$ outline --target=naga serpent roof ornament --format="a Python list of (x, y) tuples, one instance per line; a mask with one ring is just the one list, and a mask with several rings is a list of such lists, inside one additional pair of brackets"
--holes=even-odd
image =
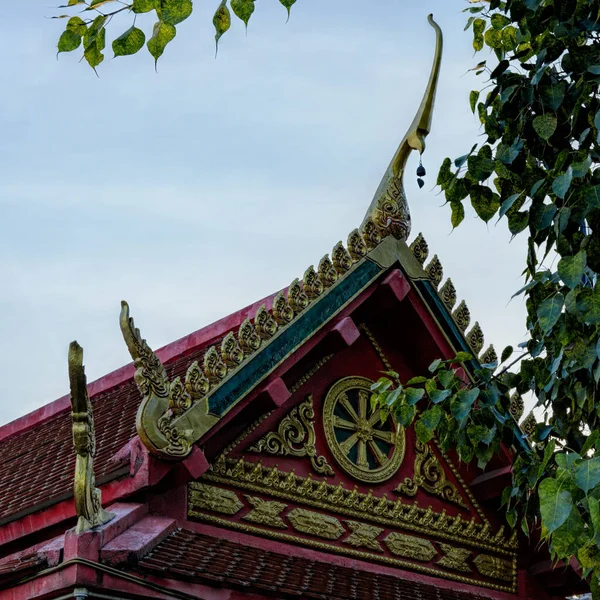
[(86, 379), (83, 363), (83, 348), (74, 340), (70, 345), (68, 356), (68, 366), (70, 385), (70, 397), (72, 409), (73, 433), (73, 439), (76, 457), (74, 484), (74, 494), (76, 511), (78, 518), (76, 529), (78, 534), (110, 521), (115, 515), (104, 510), (101, 504), (101, 492), (95, 485), (95, 478), (93, 464), (93, 460), (95, 453), (95, 435), (92, 408), (87, 392)]
[(429, 81), (420, 106), (414, 119), (392, 159), (376, 191), (373, 199), (365, 216), (363, 223), (372, 219), (384, 235), (389, 233), (398, 239), (406, 241), (409, 236), (411, 227), (410, 214), (403, 184), (403, 177), (407, 161), (412, 150), (417, 150), (421, 155), (425, 149), (425, 137), (429, 134), (430, 130), (442, 56), (443, 38), (441, 29), (430, 14), (427, 20), (436, 32), (436, 45), (433, 63)]

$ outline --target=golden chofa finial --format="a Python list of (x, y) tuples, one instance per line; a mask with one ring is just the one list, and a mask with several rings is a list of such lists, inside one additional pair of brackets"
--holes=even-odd
[(436, 47), (429, 81), (420, 106), (414, 119), (391, 161), (375, 194), (364, 220), (372, 219), (384, 235), (390, 234), (397, 238), (405, 241), (409, 236), (411, 227), (409, 210), (403, 184), (403, 176), (407, 161), (412, 150), (417, 150), (421, 155), (425, 149), (425, 137), (429, 134), (430, 130), (442, 56), (443, 38), (441, 29), (430, 14), (427, 20), (436, 32)]
[(104, 510), (101, 504), (101, 492), (95, 485), (95, 478), (93, 464), (93, 460), (95, 453), (95, 437), (92, 407), (87, 393), (86, 380), (83, 363), (83, 348), (75, 340), (70, 344), (68, 356), (68, 364), (73, 427), (73, 439), (76, 457), (74, 484), (74, 494), (76, 510), (78, 521), (76, 528), (77, 534), (110, 521), (115, 515)]

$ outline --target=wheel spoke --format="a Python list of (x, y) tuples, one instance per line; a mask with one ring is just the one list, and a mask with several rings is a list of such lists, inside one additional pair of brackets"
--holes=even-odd
[(356, 422), (358, 422), (359, 418), (347, 395), (343, 394), (340, 398), (339, 402), (347, 412), (352, 419)]
[(344, 454), (344, 455), (348, 456), (351, 450), (356, 444), (358, 440), (358, 433), (354, 433), (342, 442), (338, 443), (340, 448)]
[(358, 454), (357, 465), (363, 468), (368, 468), (369, 464), (367, 458), (367, 448), (365, 440), (359, 440)]
[(334, 416), (334, 427), (347, 430), (353, 431), (357, 431), (357, 424), (344, 419), (338, 416)]
[(375, 457), (380, 466), (384, 466), (389, 460), (388, 456), (383, 453), (381, 449), (374, 440), (369, 440), (369, 446)]
[(367, 409), (369, 396), (366, 392), (361, 390), (359, 393), (359, 416), (362, 420), (367, 418)]
[(389, 444), (395, 444), (395, 436), (394, 432), (390, 431), (385, 431), (374, 429), (372, 433), (373, 437), (375, 437)]

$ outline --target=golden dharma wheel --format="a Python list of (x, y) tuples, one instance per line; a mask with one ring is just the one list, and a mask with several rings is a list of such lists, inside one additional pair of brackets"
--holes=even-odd
[(379, 409), (371, 406), (370, 398), (372, 394), (370, 388), (373, 382), (366, 378), (353, 376), (341, 379), (334, 384), (326, 396), (323, 408), (323, 425), (329, 447), (338, 464), (353, 477), (363, 482), (376, 483), (387, 480), (396, 473), (402, 462), (405, 451), (405, 433), (403, 428), (398, 425), (390, 413), (382, 423)]

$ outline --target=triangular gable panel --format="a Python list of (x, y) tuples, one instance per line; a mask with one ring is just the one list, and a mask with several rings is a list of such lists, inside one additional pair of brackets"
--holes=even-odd
[(456, 467), (434, 441), (422, 445), (411, 430), (399, 429), (390, 416), (382, 424), (381, 417), (370, 408), (370, 385), (384, 370), (393, 369), (405, 376), (413, 375), (403, 355), (384, 333), (380, 341), (369, 325), (359, 322), (360, 340), (340, 352), (320, 356), (287, 383), (293, 395), (283, 409), (262, 416), (220, 455), (210, 472), (189, 486), (188, 515), (190, 519), (276, 540), (513, 593), (516, 588), (516, 549), (514, 539), (509, 539), (501, 526), (482, 511)]

